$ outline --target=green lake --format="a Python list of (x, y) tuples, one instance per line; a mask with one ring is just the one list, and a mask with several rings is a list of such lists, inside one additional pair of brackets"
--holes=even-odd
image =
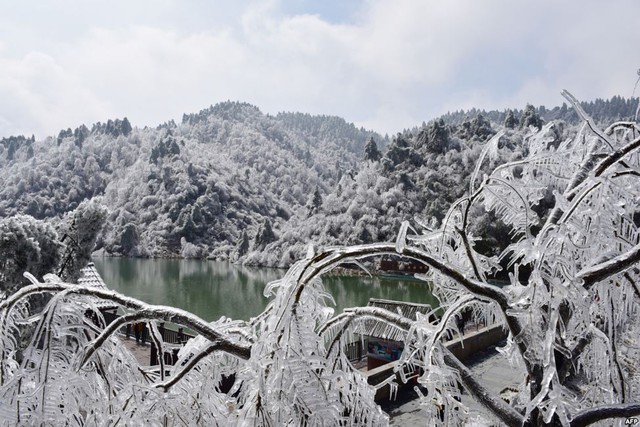
[[(208, 321), (216, 320), (222, 316), (246, 320), (261, 313), (269, 301), (264, 295), (265, 284), (284, 276), (286, 270), (244, 267), (225, 262), (202, 260), (113, 258), (94, 258), (95, 266), (109, 288), (152, 304), (175, 306), (189, 311)], [(332, 276), (323, 277), (323, 283), (336, 302), (336, 313), (346, 307), (365, 306), (370, 298), (377, 298), (438, 305), (427, 283), (407, 277)]]

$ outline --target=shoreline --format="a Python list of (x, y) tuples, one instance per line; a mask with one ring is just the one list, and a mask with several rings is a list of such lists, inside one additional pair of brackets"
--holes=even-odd
[[(204, 261), (224, 262), (238, 267), (250, 269), (267, 269), (280, 270), (285, 272), (292, 266), (284, 267), (261, 265), (248, 265), (231, 261), (231, 260), (223, 258), (211, 258), (205, 257), (199, 258), (185, 257), (178, 255), (151, 257), (153, 256), (130, 256), (101, 252), (102, 250), (92, 252), (91, 258), (105, 258), (141, 260), (181, 260)], [(371, 268), (366, 272), (362, 268), (344, 267), (336, 267), (322, 275), (327, 276), (365, 277), (367, 276), (378, 277), (401, 278), (407, 280), (423, 280), (415, 277), (416, 273), (399, 271), (389, 271), (376, 268)]]

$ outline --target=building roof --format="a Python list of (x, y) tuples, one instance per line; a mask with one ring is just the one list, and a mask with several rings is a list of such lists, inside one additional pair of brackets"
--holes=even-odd
[[(80, 270), (81, 276), (77, 282), (80, 285), (95, 287), (101, 289), (109, 290), (107, 286), (98, 272), (93, 262), (89, 262), (87, 266)], [(101, 301), (96, 303), (97, 307), (101, 309), (110, 309), (117, 308), (118, 305), (108, 301)]]
[(93, 262), (89, 262), (87, 266), (80, 270), (81, 276), (78, 280), (78, 285), (91, 286), (103, 289), (108, 289), (105, 283), (98, 272)]
[[(425, 315), (432, 311), (431, 305), (426, 304), (422, 304), (407, 302), (370, 298), (367, 306), (381, 308), (400, 315), (412, 320), (416, 320), (417, 313)], [(386, 323), (378, 320), (368, 319), (361, 323), (357, 326), (355, 332), (366, 336), (395, 341), (403, 341), (405, 337), (405, 332)]]

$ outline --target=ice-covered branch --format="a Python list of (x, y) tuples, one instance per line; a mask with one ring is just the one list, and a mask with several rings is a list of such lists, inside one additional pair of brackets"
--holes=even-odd
[(610, 167), (621, 160), (623, 157), (639, 148), (640, 146), (640, 138), (637, 138), (624, 146), (610, 154), (605, 158), (599, 162), (596, 166), (594, 170), (594, 175), (597, 177), (601, 175)]
[(126, 314), (119, 317), (111, 323), (92, 341), (86, 346), (84, 354), (78, 365), (77, 369), (81, 369), (91, 357), (104, 343), (112, 335), (123, 325), (143, 319), (143, 314), (139, 313)]
[(434, 269), (445, 276), (449, 277), (474, 294), (493, 300), (504, 310), (508, 309), (508, 296), (498, 287), (470, 278), (450, 265), (438, 260), (429, 253), (414, 247), (404, 247), (399, 254), (396, 250), (396, 245), (392, 243), (358, 245), (346, 248), (329, 249), (312, 259), (307, 270), (303, 276), (303, 281), (306, 282), (331, 269), (351, 258), (361, 258), (384, 255), (400, 255), (406, 258), (411, 259)]
[(414, 323), (412, 320), (398, 314), (389, 311), (379, 307), (372, 307), (368, 306), (364, 307), (349, 308), (345, 309), (345, 313), (348, 314), (363, 317), (369, 317), (381, 320), (401, 330), (408, 331)]
[[(495, 301), (502, 312), (508, 327), (513, 336), (519, 336), (522, 332), (522, 326), (519, 319), (508, 314), (510, 307), (508, 297), (499, 287), (470, 278), (450, 265), (439, 260), (427, 252), (411, 246), (404, 246), (399, 254), (396, 249), (397, 245), (393, 243), (377, 243), (341, 248), (328, 249), (311, 259), (300, 275), (299, 287), (296, 296), (298, 300), (305, 284), (317, 276), (330, 270), (346, 260), (354, 258), (356, 259), (384, 255), (400, 255), (406, 258), (411, 259), (425, 265), (454, 280), (471, 293), (489, 300)], [(524, 354), (527, 350), (527, 344), (521, 340), (517, 343), (520, 353)], [(532, 368), (529, 363), (525, 358), (525, 365), (529, 373)]]
[(198, 364), (202, 359), (218, 350), (222, 350), (220, 342), (216, 341), (210, 343), (198, 353), (189, 359), (182, 367), (179, 372), (172, 376), (168, 381), (155, 384), (154, 386), (166, 392), (174, 385), (183, 378), (186, 374), (190, 372), (192, 368)]
[(640, 243), (628, 251), (617, 256), (605, 262), (584, 269), (577, 274), (576, 278), (584, 281), (584, 286), (587, 290), (596, 283), (606, 279), (611, 276), (619, 273), (629, 268), (640, 261)]
[(460, 378), (463, 384), (467, 390), (474, 398), (478, 402), (499, 418), (503, 422), (507, 425), (513, 427), (521, 427), (525, 421), (523, 416), (499, 397), (494, 395), (479, 382), (470, 369), (465, 366), (459, 359), (443, 346), (440, 346), (444, 356), (445, 363), (459, 372)]
[(591, 341), (593, 337), (593, 332), (589, 329), (578, 339), (576, 343), (571, 350), (571, 358), (562, 356), (557, 368), (558, 376), (559, 380), (563, 383), (571, 368), (575, 366), (575, 362), (587, 346)]
[(456, 230), (461, 237), (464, 245), (467, 256), (470, 262), (475, 275), (476, 279), (480, 280), (485, 281), (478, 268), (473, 251), (466, 232), (462, 229), (456, 227)]
[(583, 410), (574, 417), (570, 424), (571, 427), (583, 427), (603, 420), (615, 418), (625, 418), (636, 417), (640, 415), (640, 403), (631, 403), (627, 404), (622, 404), (602, 405)]
[[(465, 387), (477, 401), (488, 409), (508, 426), (522, 426), (524, 419), (521, 414), (504, 402), (500, 397), (496, 396), (479, 382), (473, 373), (445, 347), (441, 344), (437, 344), (439, 348), (444, 354), (444, 361), (448, 366), (457, 370)], [(408, 332), (414, 323), (413, 321), (405, 317), (377, 307), (362, 307), (358, 308), (352, 308), (345, 310), (345, 316), (340, 317), (341, 320), (348, 316), (358, 316), (371, 318), (386, 322), (400, 329)]]
[(563, 90), (561, 95), (571, 103), (576, 112), (580, 117), (599, 138), (612, 148), (613, 148), (613, 145), (605, 133), (600, 130), (596, 125), (593, 120), (584, 110), (577, 99), (569, 92), (567, 90)]
[[(76, 285), (61, 283), (41, 283), (25, 287), (19, 293), (24, 296), (40, 292), (66, 291), (71, 294), (91, 296), (107, 301), (111, 301), (129, 309), (134, 310), (143, 318), (149, 320), (160, 320), (183, 325), (193, 330), (211, 341), (219, 341), (221, 350), (245, 360), (249, 359), (251, 352), (251, 346), (240, 344), (229, 339), (226, 334), (221, 333), (213, 328), (206, 321), (191, 313), (177, 308), (147, 304), (137, 299), (125, 296), (116, 292), (88, 286)], [(11, 304), (15, 303), (20, 296), (15, 295), (0, 304), (0, 310)]]
[(318, 335), (322, 337), (330, 328), (340, 323), (344, 323), (342, 325), (327, 348), (326, 354), (329, 355), (331, 354), (335, 347), (339, 342), (344, 332), (350, 325), (353, 320), (356, 316), (355, 313), (343, 313), (331, 319), (322, 326), (318, 331)]
[(623, 276), (631, 285), (633, 287), (636, 297), (640, 298), (640, 287), (638, 284), (627, 272)]
[(617, 130), (621, 128), (631, 130), (636, 132), (640, 132), (640, 127), (637, 123), (633, 122), (625, 121), (619, 121), (621, 122), (616, 122), (611, 125), (604, 130), (605, 134), (610, 135), (614, 133)]

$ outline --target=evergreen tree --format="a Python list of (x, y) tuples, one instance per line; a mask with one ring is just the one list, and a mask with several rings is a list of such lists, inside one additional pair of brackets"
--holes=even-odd
[(241, 236), (236, 246), (234, 256), (235, 260), (247, 254), (249, 250), (250, 241), (246, 231), (246, 229), (243, 229)]
[(121, 124), (121, 131), (124, 136), (128, 136), (131, 132), (132, 131), (132, 127), (127, 117), (124, 117)]
[(518, 121), (515, 117), (513, 110), (508, 110), (507, 113), (504, 123), (505, 128), (512, 129), (513, 129), (518, 125)]
[(320, 209), (322, 205), (323, 201), (322, 196), (317, 185), (309, 200), (307, 203), (308, 215), (309, 217), (317, 213)]
[(495, 134), (495, 132), (492, 128), (490, 123), (486, 120), (482, 114), (478, 114), (473, 120), (471, 124), (471, 128), (473, 133), (473, 137), (475, 137), (481, 140), (485, 140)]
[(276, 240), (276, 237), (272, 229), (271, 221), (267, 217), (259, 228), (254, 239), (254, 250), (260, 250), (265, 249), (266, 245)]
[(16, 144), (14, 140), (10, 140), (12, 141), (9, 144), (7, 154), (7, 160), (12, 161), (10, 160), (14, 160), (14, 158), (16, 150)]
[(447, 128), (443, 119), (438, 119), (440, 120), (433, 121), (429, 127), (427, 133), (428, 137), (426, 141), (427, 150), (433, 153), (441, 153), (447, 150), (448, 143), (449, 137)]
[(103, 228), (107, 217), (107, 208), (101, 204), (101, 198), (94, 198), (92, 199), (83, 201), (67, 218), (63, 226), (64, 234), (61, 240), (66, 246), (65, 252), (63, 256), (62, 263), (58, 273), (62, 278), (69, 281), (77, 280), (80, 270), (89, 263), (91, 255), (95, 248), (97, 239)]
[(378, 149), (376, 144), (373, 138), (370, 138), (370, 139), (365, 148), (365, 153), (364, 157), (365, 161), (379, 161), (382, 155)]
[(520, 128), (527, 128), (530, 126), (534, 126), (537, 130), (541, 129), (543, 125), (543, 121), (537, 113), (534, 106), (528, 103), (522, 116), (520, 119)]

